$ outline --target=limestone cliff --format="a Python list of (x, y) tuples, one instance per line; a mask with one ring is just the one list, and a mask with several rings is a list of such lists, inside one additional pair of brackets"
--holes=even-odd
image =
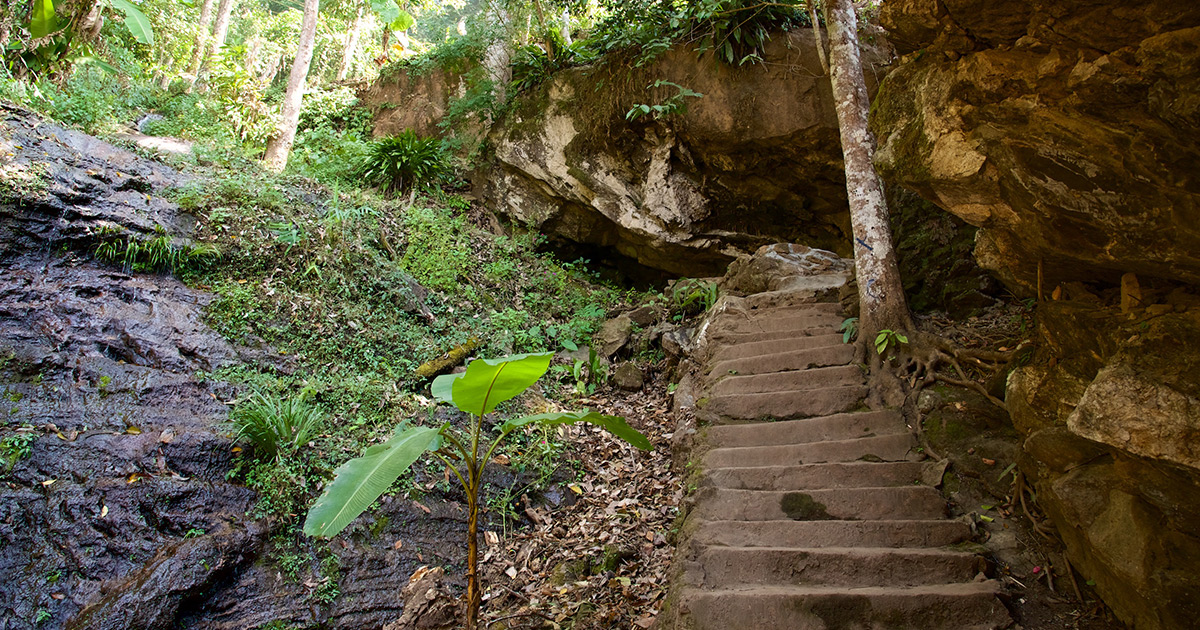
[(1041, 275), (1045, 305), (1038, 309), (1038, 348), (1030, 363), (1011, 374), (1006, 398), (1016, 427), (1025, 437), (1022, 470), (1035, 481), (1041, 503), (1055, 521), (1074, 565), (1089, 578), (1121, 618), (1136, 628), (1192, 628), (1200, 611), (1200, 581), (1193, 571), (1200, 559), (1200, 458), (1195, 448), (1200, 435), (1200, 303), (1195, 286), (1200, 273), (1200, 4), (1188, 2), (905, 0), (884, 3), (883, 22), (903, 58), (880, 86), (872, 121), (881, 146), (876, 161), (883, 175), (978, 227), (976, 259), (1019, 293), (1034, 295)]

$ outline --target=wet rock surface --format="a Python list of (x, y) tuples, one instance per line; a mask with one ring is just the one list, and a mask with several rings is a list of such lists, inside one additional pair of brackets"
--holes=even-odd
[[(14, 107), (3, 107), (0, 137), (4, 189), (0, 218), (0, 437), (29, 440), (28, 456), (13, 457), (11, 469), (0, 466), (0, 629), (253, 628), (273, 621), (336, 628), (378, 628), (399, 617), (403, 602), (397, 595), (409, 575), (423, 563), (459, 565), (466, 513), (455, 498), (428, 499), (423, 507), (401, 500), (389, 501), (327, 547), (328, 566), (301, 566), (296, 577), (281, 576), (271, 538), (275, 524), (252, 519), (255, 493), (226, 479), (235, 459), (227, 426), (228, 405), (238, 394), (228, 384), (200, 378), (200, 373), (245, 361), (288, 369), (270, 348), (247, 349), (232, 345), (205, 325), (202, 312), (214, 297), (166, 275), (131, 273), (95, 262), (91, 255), (103, 227), (147, 236), (165, 234), (176, 243), (187, 244), (197, 222), (162, 195), (164, 189), (188, 181), (188, 176), (94, 138), (43, 121)], [(341, 595), (321, 600), (321, 590)]]

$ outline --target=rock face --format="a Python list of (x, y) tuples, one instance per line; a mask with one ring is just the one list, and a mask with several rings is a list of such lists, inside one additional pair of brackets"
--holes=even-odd
[(881, 144), (877, 162), (884, 176), (978, 227), (975, 258), (1019, 294), (1034, 295), (1040, 269), (1047, 302), (1038, 311), (1038, 348), (1031, 362), (1009, 376), (1006, 399), (1016, 428), (1024, 437), (1021, 466), (1065, 542), (1071, 560), (1121, 618), (1137, 629), (1190, 628), (1200, 612), (1200, 582), (1189, 569), (1200, 559), (1200, 461), (1197, 457), (1200, 345), (1195, 284), (1200, 280), (1200, 97), (1200, 3), (1156, 1), (1133, 4), (1104, 0), (1050, 1), (898, 0), (882, 4), (882, 20), (903, 59), (881, 84), (871, 122)]
[(917, 192), (980, 229), (975, 252), (981, 264), (1011, 285), (1029, 290), (1036, 283), (1038, 261), (1042, 261), (1046, 282), (1112, 280), (1127, 272), (1194, 282), (1200, 280), (1200, 221), (1200, 97), (1200, 4), (1185, 2), (1045, 1), (901, 0), (883, 5), (883, 22), (901, 53), (909, 53), (882, 84), (872, 122), (881, 146), (876, 160), (885, 178)]
[(313, 598), (314, 587), (303, 583), (318, 567), (303, 567), (301, 580), (280, 579), (275, 563), (261, 561), (270, 548), (270, 524), (251, 519), (255, 493), (225, 478), (234, 463), (225, 403), (237, 396), (230, 386), (196, 376), (239, 361), (259, 361), (287, 368), (269, 349), (253, 351), (233, 346), (203, 323), (202, 313), (213, 297), (165, 275), (126, 272), (91, 260), (102, 226), (142, 235), (164, 233), (179, 244), (188, 241), (196, 221), (160, 194), (163, 188), (185, 182), (186, 176), (89, 136), (48, 123), (13, 107), (0, 108), (0, 296), (0, 440), (30, 440), (28, 456), (10, 458), (7, 447), (0, 452), (0, 624), (4, 630), (173, 628), (227, 630), (253, 628), (277, 622), (289, 626), (377, 629), (400, 616), (404, 603), (396, 593), (417, 566), (421, 548), (450, 564), (463, 561), (457, 542), (465, 535), (465, 514), (455, 503), (426, 501), (430, 516), (405, 501), (386, 501), (379, 511), (332, 546), (342, 595), (329, 604)]
[[(560, 72), (550, 82), (518, 97), (513, 112), (491, 132), (492, 166), (476, 178), (479, 197), (514, 222), (572, 242), (608, 247), (644, 266), (690, 277), (719, 275), (733, 258), (770, 242), (797, 242), (843, 251), (849, 242), (843, 172), (831, 91), (817, 60), (811, 30), (777, 34), (768, 48), (764, 63), (734, 68), (716, 63), (709, 54), (698, 57), (687, 45), (668, 52), (645, 68), (636, 70), (589, 67)], [(686, 111), (654, 123), (648, 116), (626, 123), (624, 114), (637, 103), (661, 104), (677, 94), (675, 87), (643, 88), (662, 78), (705, 95), (700, 98), (685, 98)]]
[[(512, 98), (510, 113), (491, 128), (484, 147), (484, 165), (473, 177), (475, 193), (491, 209), (516, 225), (539, 230), (562, 244), (581, 244), (587, 257), (611, 256), (618, 265), (631, 263), (677, 275), (696, 277), (721, 275), (730, 260), (770, 242), (796, 242), (847, 252), (849, 227), (839, 141), (829, 82), (820, 69), (811, 29), (774, 34), (763, 63), (732, 67), (717, 63), (710, 54), (697, 57), (692, 46), (679, 46), (642, 68), (594, 66), (566, 70)], [(421, 76), (394, 75), (373, 85), (361, 98), (376, 111), (375, 135), (388, 135), (408, 127), (432, 132), (452, 101), (470, 88), (454, 70)], [(626, 113), (637, 104), (663, 105), (675, 98), (686, 108), (655, 122), (649, 115), (627, 122)], [(872, 88), (890, 53), (882, 49), (867, 54), (868, 82)], [(661, 79), (703, 94), (701, 98), (683, 97), (671, 85), (651, 86)]]

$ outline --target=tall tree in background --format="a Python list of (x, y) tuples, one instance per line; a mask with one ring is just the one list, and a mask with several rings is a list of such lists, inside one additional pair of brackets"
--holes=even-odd
[(847, 189), (854, 242), (854, 254), (861, 311), (859, 329), (863, 338), (871, 339), (881, 329), (908, 330), (912, 328), (912, 319), (903, 290), (894, 249), (882, 183), (873, 165), (875, 140), (868, 127), (869, 101), (863, 73), (857, 31), (857, 17), (851, 0), (826, 0), (827, 26), (829, 31), (831, 79), (844, 157)]
[(345, 80), (354, 57), (357, 52), (358, 42), (363, 28), (366, 22), (365, 9), (361, 4), (357, 10), (356, 16), (348, 33), (342, 58), (336, 76), (335, 80), (340, 82)]
[(201, 9), (199, 17), (199, 29), (197, 33), (195, 45), (191, 61), (188, 67), (188, 71), (189, 81), (194, 83), (196, 75), (199, 73), (202, 63), (205, 57), (205, 51), (207, 47), (207, 41), (210, 34), (210, 23), (212, 19), (212, 11), (214, 0), (204, 0)]
[(315, 46), (316, 32), (319, 9), (319, 0), (305, 0), (301, 33), (281, 110), (281, 118), (277, 134), (267, 144), (264, 160), (267, 169), (280, 173), (286, 166), (296, 134), (307, 77)]
[(221, 0), (219, 4), (216, 19), (213, 27), (211, 45), (206, 52), (201, 66), (190, 80), (194, 83), (198, 75), (206, 67), (213, 56), (217, 55), (224, 45), (230, 24), (232, 12), (237, 0)]

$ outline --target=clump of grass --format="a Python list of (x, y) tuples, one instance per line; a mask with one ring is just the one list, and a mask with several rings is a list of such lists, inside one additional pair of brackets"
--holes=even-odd
[(318, 435), (326, 419), (325, 413), (319, 408), (309, 403), (306, 395), (302, 394), (286, 399), (273, 394), (255, 393), (245, 402), (235, 408), (231, 415), (231, 419), (237, 431), (237, 438), (251, 441), (260, 457), (277, 459), (285, 455), (292, 454), (301, 446), (308, 443)]
[(154, 238), (142, 240), (120, 228), (112, 227), (104, 227), (97, 231), (102, 240), (96, 247), (95, 254), (98, 259), (110, 263), (122, 265), (125, 271), (154, 272), (166, 270), (176, 274), (179, 270), (205, 266), (221, 258), (221, 250), (212, 244), (188, 245), (175, 245), (162, 226), (156, 226)]
[(387, 194), (394, 194), (406, 191), (418, 185), (431, 183), (447, 170), (447, 158), (437, 138), (420, 138), (413, 130), (406, 130), (399, 135), (374, 141), (368, 148), (367, 155), (360, 168), (360, 174), (367, 182), (382, 187)]

